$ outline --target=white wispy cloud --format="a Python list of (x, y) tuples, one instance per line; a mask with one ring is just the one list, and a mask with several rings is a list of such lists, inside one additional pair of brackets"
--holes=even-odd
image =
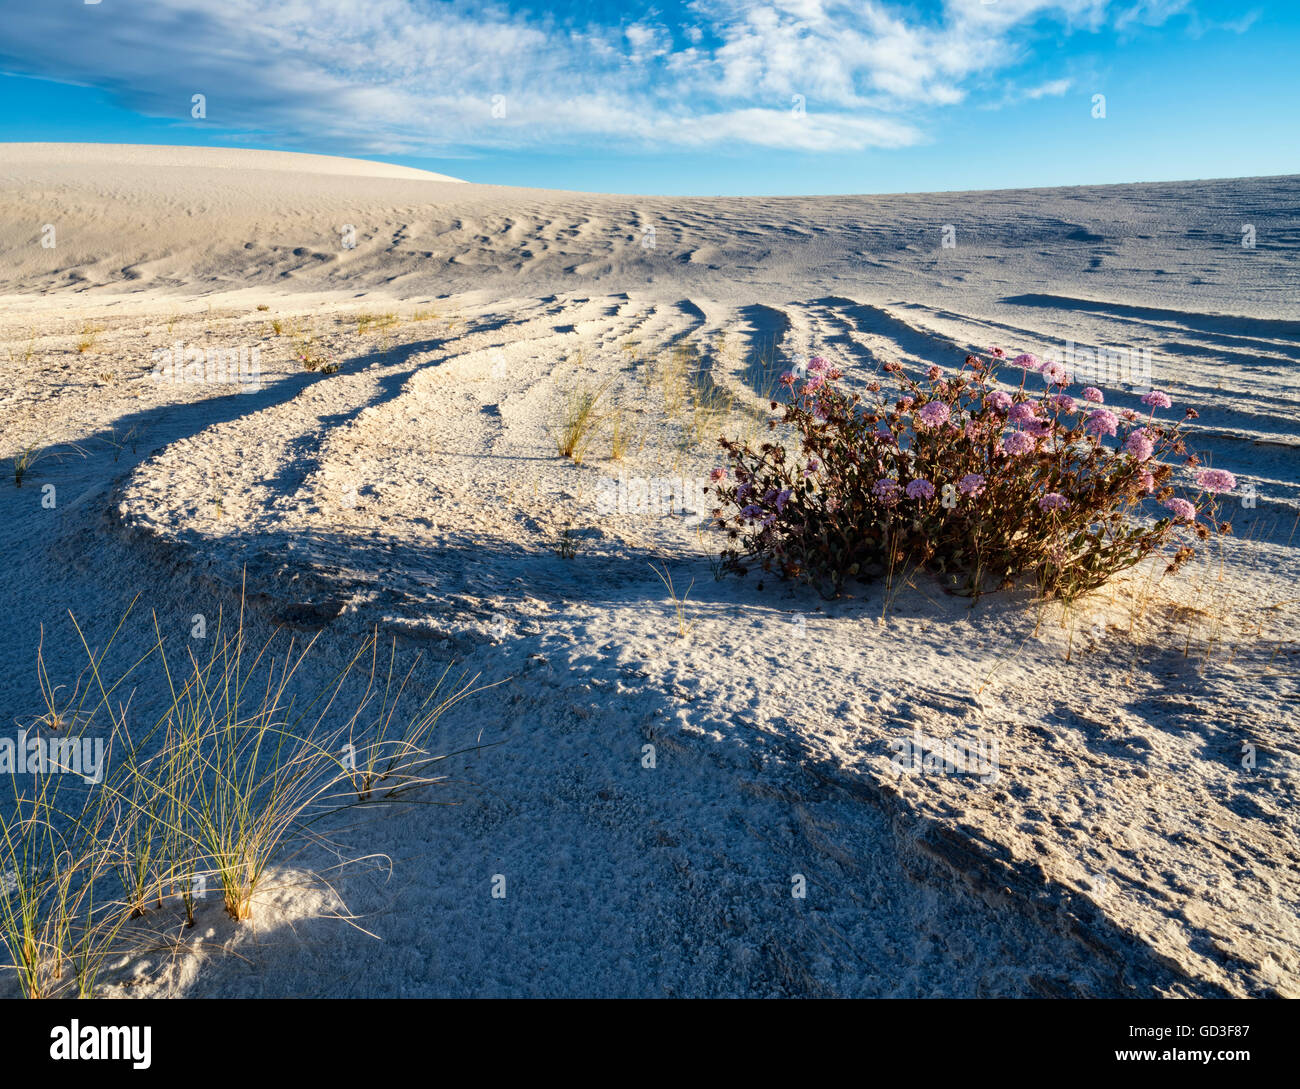
[[(18, 0), (0, 0), (5, 30), (0, 42), (0, 68), (103, 88), (124, 105), (150, 115), (188, 120), (191, 94), (205, 94), (209, 123), (225, 129), (273, 133), (279, 141), (362, 152), (452, 154), (491, 148), (585, 143), (683, 147), (729, 144), (833, 150), (904, 146), (923, 140), (927, 111), (963, 102), (990, 74), (1011, 72), (1023, 59), (1020, 30), (1046, 17), (1070, 27), (1156, 23), (1187, 10), (1189, 0), (949, 0), (926, 18), (912, 6), (874, 0), (687, 0), (688, 24), (673, 26), (654, 13), (608, 25), (513, 11), (506, 6), (451, 0), (155, 0), (148, 4), (31, 5)], [(1064, 92), (1064, 79), (1022, 90), (1025, 99)]]
[(1072, 80), (1064, 78), (1050, 81), (1041, 85), (1027, 89), (1022, 92), (1022, 97), (1029, 100), (1035, 100), (1046, 97), (1054, 97), (1062, 95), (1068, 92), (1072, 85)]

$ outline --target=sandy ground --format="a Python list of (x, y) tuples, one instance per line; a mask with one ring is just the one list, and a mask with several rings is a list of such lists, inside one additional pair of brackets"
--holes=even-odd
[[(251, 926), (233, 927), (210, 901), (192, 932), (161, 911), (147, 953), (116, 969), (111, 993), (211, 995), (1295, 995), (1300, 992), (1300, 848), (1296, 848), (1297, 556), (1300, 503), (1300, 220), (1297, 178), (891, 197), (668, 199), (557, 193), (472, 185), (371, 163), (247, 152), (1, 145), (0, 459), (34, 443), (50, 450), (19, 488), (0, 482), (0, 532), (10, 572), (0, 587), (0, 713), (25, 722), (40, 708), (34, 656), (42, 630), (52, 675), (75, 680), (82, 654), (67, 614), (102, 641), (137, 595), (140, 602), (115, 651), (124, 663), (150, 635), (149, 610), (183, 645), (195, 614), (232, 608), (245, 577), (257, 627), (316, 631), (321, 676), (378, 626), (430, 684), (449, 662), (497, 686), (452, 709), (439, 728), (454, 770), (421, 804), (352, 813), (322, 842), (284, 859)], [(830, 355), (860, 382), (884, 361), (948, 365), (991, 343), (1059, 358), (1066, 343), (1135, 349), (1151, 375), (1101, 384), (1121, 407), (1153, 383), (1198, 412), (1193, 445), (1254, 489), (1254, 505), (1225, 508), (1236, 530), (1173, 579), (1142, 569), (1066, 614), (1016, 590), (969, 604), (920, 575), (827, 602), (801, 587), (713, 576), (714, 538), (694, 507), (719, 432), (756, 435), (774, 375), (810, 353)], [(599, 385), (631, 439), (616, 460), (608, 420), (581, 465), (558, 457), (550, 432), (567, 390)], [(903, 774), (890, 745), (922, 735), (997, 745), (997, 775)], [(156, 380), (159, 350), (256, 349), (257, 384)], [(685, 501), (666, 513), (637, 510), (639, 488), (673, 481)], [(666, 566), (685, 601), (686, 636), (652, 563)], [(135, 698), (143, 714), (161, 695), (147, 678)], [(305, 372), (303, 352), (339, 370)]]

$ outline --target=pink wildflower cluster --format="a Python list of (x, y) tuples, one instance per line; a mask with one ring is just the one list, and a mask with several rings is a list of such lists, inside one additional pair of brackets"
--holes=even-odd
[(1235, 476), (1228, 471), (1208, 468), (1202, 468), (1196, 474), (1195, 479), (1198, 487), (1205, 492), (1218, 493), (1223, 493), (1235, 490), (1237, 483)]
[(933, 498), (935, 491), (933, 484), (926, 480), (918, 479), (910, 482), (906, 488), (906, 493), (909, 498), (914, 499), (929, 499)]
[(1122, 448), (1140, 462), (1149, 461), (1154, 451), (1154, 442), (1144, 429), (1134, 429), (1127, 437)]
[[(1161, 548), (1175, 531), (1204, 538), (1210, 531), (1195, 503), (1174, 493), (1172, 454), (1190, 463), (1202, 497), (1235, 489), (1236, 480), (1228, 471), (1197, 467), (1176, 425), (1156, 420), (1156, 410), (1173, 407), (1168, 394), (1154, 389), (1142, 396), (1146, 416), (1124, 406), (1106, 407), (1103, 391), (1090, 385), (1071, 395), (1065, 367), (1024, 352), (1010, 361), (1021, 372), (1011, 390), (998, 388), (997, 370), (1008, 354), (996, 347), (982, 357), (969, 355), (960, 371), (930, 366), (918, 380), (892, 362), (867, 387), (869, 399), (841, 384), (842, 372), (820, 355), (810, 360), (805, 378), (789, 372), (781, 381), (792, 391), (781, 420), (801, 437), (797, 455), (773, 440), (757, 446), (720, 439), (732, 467), (711, 473), (711, 489), (719, 499), (713, 515), (732, 543), (723, 553), (724, 567), (742, 573), (755, 562), (784, 576), (806, 578), (839, 589), (845, 577), (871, 578), (894, 568), (900, 559), (947, 574), (965, 573), (971, 593), (980, 593), (988, 571), (1004, 581), (1032, 571), (1049, 592), (1068, 599), (1092, 589)], [(1029, 390), (1028, 373), (1041, 373), (1046, 388)], [(1191, 549), (1180, 546), (1169, 569), (1183, 563)]]
[(1116, 436), (1119, 421), (1115, 414), (1105, 409), (1099, 409), (1090, 413), (1085, 422), (1085, 430), (1097, 435)]
[(941, 401), (931, 401), (926, 403), (917, 415), (917, 426), (928, 428), (936, 427), (948, 422), (950, 415), (950, 408)]
[(1064, 510), (1070, 506), (1069, 500), (1059, 493), (1055, 492), (1049, 492), (1039, 499), (1038, 504), (1040, 508), (1045, 511), (1053, 511)]
[(1007, 454), (1018, 457), (1032, 452), (1036, 446), (1036, 441), (1032, 436), (1023, 431), (1016, 431), (1008, 434), (1002, 439), (1003, 447)]
[(897, 502), (900, 491), (900, 486), (896, 480), (886, 478), (876, 481), (873, 487), (873, 495), (884, 504), (891, 504)]

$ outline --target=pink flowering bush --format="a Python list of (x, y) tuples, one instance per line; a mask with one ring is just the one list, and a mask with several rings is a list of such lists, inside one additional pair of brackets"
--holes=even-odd
[[(1023, 353), (1010, 363), (1021, 372), (1014, 393), (995, 388), (996, 372), (1007, 353), (995, 348), (986, 360), (973, 355), (951, 376), (932, 366), (921, 381), (908, 376), (898, 364), (886, 364), (883, 375), (861, 394), (844, 389), (841, 373), (822, 357), (811, 359), (806, 380), (782, 376), (791, 396), (779, 421), (798, 435), (798, 450), (768, 440), (757, 447), (721, 438), (729, 467), (714, 473), (714, 520), (730, 536), (722, 566), (742, 575), (754, 564), (838, 594), (847, 578), (869, 580), (907, 563), (957, 578), (969, 594), (1009, 585), (1018, 576), (1033, 575), (1046, 595), (1072, 600), (1170, 543), (1177, 545), (1167, 570), (1175, 570), (1194, 553), (1182, 537), (1207, 538), (1213, 525), (1213, 496), (1236, 487), (1231, 473), (1202, 467), (1186, 450), (1180, 428), (1156, 419), (1156, 410), (1172, 406), (1167, 393), (1152, 391), (1142, 398), (1147, 414), (1102, 408), (1102, 391), (1087, 386), (1076, 398), (1065, 392), (1069, 379), (1060, 366)], [(1173, 457), (1194, 470), (1197, 492), (1175, 496)], [(1030, 370), (1044, 376), (1041, 394), (1026, 387)]]

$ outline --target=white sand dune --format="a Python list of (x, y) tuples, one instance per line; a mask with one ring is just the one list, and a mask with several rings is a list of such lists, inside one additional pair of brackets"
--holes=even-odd
[(261, 171), (286, 171), (300, 176), (305, 174), (457, 182), (461, 179), (390, 163), (323, 155), (238, 148), (187, 147), (183, 146), (33, 142), (0, 144), (7, 165), (31, 167), (46, 171), (61, 167), (70, 167), (80, 174), (109, 172), (121, 168), (135, 171), (162, 168), (183, 168), (207, 175), (212, 170)]
[[(25, 488), (0, 487), (7, 579), (0, 709), (21, 718), (40, 696), (31, 664), (41, 624), (48, 654), (73, 676), (78, 648), (63, 611), (106, 633), (137, 592), (183, 638), (194, 612), (212, 613), (246, 581), (261, 624), (318, 629), (326, 664), (376, 625), (426, 654), (426, 679), (450, 659), (498, 686), (459, 707), (441, 725), (448, 750), (498, 741), (457, 765), (456, 806), (401, 809), (347, 829), (349, 852), (391, 854), (393, 872), (355, 868), (331, 879), (373, 938), (330, 918), (319, 891), (284, 882), (259, 929), (232, 934), (212, 904), (195, 939), (139, 963), (129, 994), (1300, 994), (1300, 850), (1296, 846), (1296, 517), (1300, 509), (1300, 178), (882, 197), (667, 199), (485, 187), (359, 161), (219, 150), (0, 144), (3, 448), (77, 442), (85, 452), (42, 462)], [(992, 344), (1059, 357), (1066, 343), (1149, 352), (1151, 378), (1106, 383), (1108, 402), (1127, 406), (1152, 383), (1199, 412), (1192, 444), (1256, 489), (1257, 506), (1231, 511), (1236, 534), (1174, 580), (1136, 575), (1069, 616), (1039, 612), (1023, 594), (992, 595), (973, 609), (923, 577), (894, 595), (872, 586), (830, 603), (799, 587), (713, 577), (706, 553), (717, 544), (695, 516), (604, 512), (598, 501), (608, 481), (700, 480), (714, 463), (717, 422), (667, 413), (655, 366), (677, 350), (688, 381), (736, 402), (726, 428), (757, 430), (775, 374), (814, 351), (836, 358), (859, 383), (884, 361), (948, 365)], [(635, 440), (618, 462), (604, 433), (582, 466), (557, 457), (549, 429), (565, 390), (605, 382)], [(996, 739), (1000, 777), (902, 776), (888, 744), (919, 729), (930, 737)], [(176, 345), (260, 350), (259, 388), (154, 382), (154, 351)], [(651, 561), (668, 564), (695, 626), (683, 640)], [(341, 365), (336, 375), (306, 374), (293, 356), (304, 347)], [(357, 315), (392, 312), (397, 323), (358, 330)], [(323, 871), (332, 859), (320, 849), (294, 863)], [(58, 487), (56, 510), (39, 506), (42, 484)], [(512, 889), (504, 902), (488, 895), (498, 872)], [(808, 879), (808, 899), (790, 897), (792, 874)]]

